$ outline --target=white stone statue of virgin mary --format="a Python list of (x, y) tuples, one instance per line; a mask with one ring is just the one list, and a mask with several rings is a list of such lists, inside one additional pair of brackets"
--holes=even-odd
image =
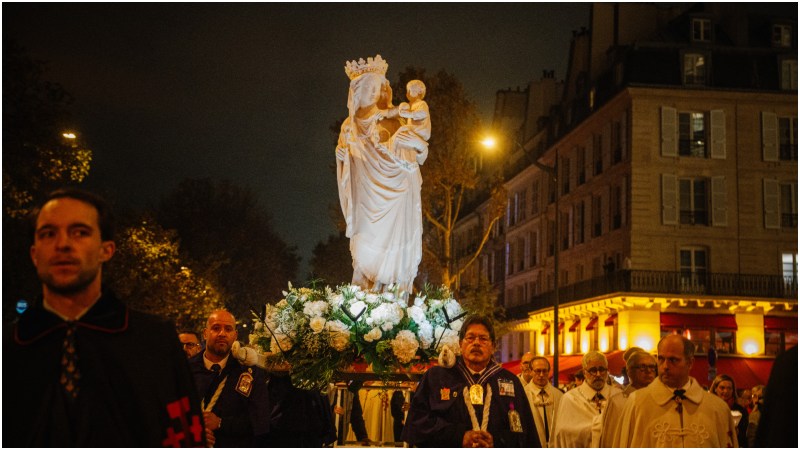
[[(346, 236), (350, 238), (350, 248), (353, 261), (353, 283), (365, 289), (381, 291), (394, 284), (407, 293), (411, 293), (422, 254), (422, 216), (420, 192), (422, 181), (419, 166), (427, 156), (428, 144), (415, 133), (407, 131), (392, 104), (391, 88), (385, 75), (389, 65), (378, 55), (373, 59), (346, 62), (345, 71), (350, 79), (348, 102), (348, 116), (342, 125), (336, 150), (337, 174), (339, 197), (346, 224)], [(397, 149), (412, 149), (418, 153), (416, 160), (400, 157)]]

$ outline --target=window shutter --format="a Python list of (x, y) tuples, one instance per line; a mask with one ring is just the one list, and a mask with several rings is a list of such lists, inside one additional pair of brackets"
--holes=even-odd
[(677, 149), (678, 145), (677, 138), (678, 134), (677, 111), (675, 108), (667, 107), (661, 107), (661, 152), (662, 156), (671, 157), (676, 157), (678, 152)]
[(710, 138), (711, 144), (711, 159), (726, 159), (726, 149), (725, 145), (726, 139), (725, 116), (724, 110), (712, 110), (710, 115), (711, 121), (711, 134)]
[(665, 225), (677, 225), (678, 221), (678, 181), (677, 176), (670, 174), (662, 174), (662, 223)]
[(627, 200), (628, 182), (627, 177), (623, 177), (621, 183), (621, 192), (620, 205), (621, 225), (624, 226), (627, 222)]
[(712, 226), (718, 226), (722, 227), (727, 226), (727, 213), (726, 204), (727, 198), (725, 177), (719, 176), (717, 177), (712, 177), (712, 206)]
[(779, 161), (778, 144), (778, 123), (777, 114), (770, 112), (762, 112), (762, 137), (763, 159), (765, 161)]
[(780, 211), (779, 202), (780, 192), (778, 180), (767, 179), (763, 179), (764, 199), (764, 227), (767, 229), (780, 229)]

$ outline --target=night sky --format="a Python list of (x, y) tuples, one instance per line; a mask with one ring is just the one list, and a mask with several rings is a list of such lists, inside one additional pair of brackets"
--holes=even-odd
[(48, 62), (47, 79), (60, 83), (76, 98), (71, 108), (76, 129), (95, 154), (87, 186), (97, 186), (135, 207), (154, 204), (186, 177), (230, 180), (255, 191), (279, 234), (291, 245), (296, 245), (305, 267), (315, 244), (335, 232), (327, 208), (338, 199), (333, 169), (335, 137), (328, 128), (346, 115), (348, 80), (343, 70), (345, 61), (380, 54), (389, 63), (388, 79), (395, 83), (398, 73), (408, 66), (425, 67), (430, 74), (443, 69), (457, 76), (479, 108), (486, 127), (490, 125), (496, 90), (524, 88), (529, 81), (540, 78), (543, 70), (555, 70), (556, 78), (564, 79), (572, 31), (588, 25), (590, 3), (436, 4), (427, 3), (333, 4), (149, 4), (2, 4), (3, 38), (13, 38), (35, 59)]

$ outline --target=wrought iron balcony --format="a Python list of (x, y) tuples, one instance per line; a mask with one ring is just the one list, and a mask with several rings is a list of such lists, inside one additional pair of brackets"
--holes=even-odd
[[(559, 291), (559, 301), (561, 305), (571, 302), (617, 292), (651, 294), (727, 296), (785, 299), (797, 302), (797, 280), (793, 277), (766, 275), (715, 273), (707, 273), (703, 275), (658, 271), (620, 270), (605, 276), (587, 280), (561, 287)], [(506, 318), (511, 319), (524, 318), (530, 312), (553, 307), (554, 301), (554, 290), (531, 297), (527, 303), (518, 305), (506, 306)]]

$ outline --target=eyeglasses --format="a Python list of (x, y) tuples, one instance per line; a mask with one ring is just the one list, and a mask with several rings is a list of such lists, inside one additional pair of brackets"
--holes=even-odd
[(608, 372), (608, 368), (604, 367), (594, 367), (589, 369), (585, 369), (585, 371), (594, 376), (596, 376), (599, 374), (605, 374)]
[(490, 336), (486, 335), (474, 336), (476, 335), (468, 335), (464, 337), (464, 341), (471, 343), (477, 340), (479, 343), (484, 344), (491, 342), (491, 340)]
[(532, 362), (533, 361), (522, 361), (521, 364), (521, 366), (525, 366), (527, 367), (531, 366)]
[(643, 364), (641, 365), (633, 366), (634, 369), (643, 371), (649, 371), (656, 372), (658, 367), (657, 365), (651, 365)]
[(187, 343), (182, 343), (184, 349), (190, 349), (201, 346), (200, 345), (200, 344), (192, 342), (185, 342)]

